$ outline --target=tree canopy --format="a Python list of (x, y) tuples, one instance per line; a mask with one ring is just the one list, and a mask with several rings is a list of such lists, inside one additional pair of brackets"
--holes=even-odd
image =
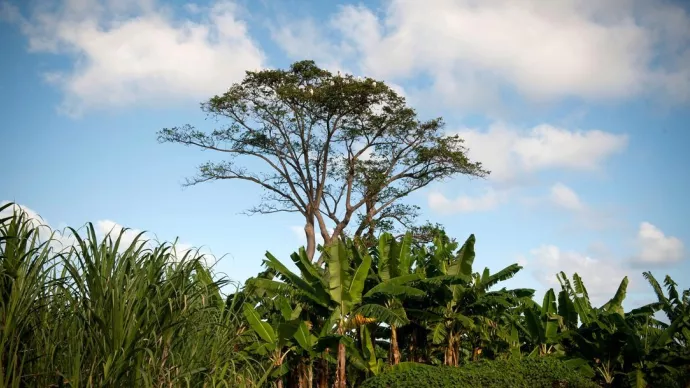
[(244, 80), (233, 85), (222, 95), (212, 97), (202, 105), (202, 110), (217, 120), (218, 127), (210, 131), (202, 131), (191, 125), (163, 129), (157, 133), (159, 141), (175, 143), (216, 151), (225, 156), (222, 161), (209, 161), (200, 165), (197, 174), (186, 181), (187, 186), (214, 180), (240, 180), (254, 183), (264, 188), (264, 198), (249, 213), (295, 212), (304, 216), (308, 258), (314, 259), (316, 228), (326, 244), (346, 233), (354, 215), (358, 215), (354, 236), (361, 236), (366, 230), (373, 231), (374, 226), (399, 223), (407, 227), (416, 214), (416, 207), (399, 203), (400, 199), (432, 182), (459, 175), (485, 177), (488, 173), (479, 162), (470, 161), (461, 137), (444, 133), (444, 124), (441, 117), (421, 122), (414, 109), (407, 105), (405, 99), (380, 80), (331, 73), (318, 67), (312, 60), (295, 62), (288, 70), (273, 69), (247, 72)]

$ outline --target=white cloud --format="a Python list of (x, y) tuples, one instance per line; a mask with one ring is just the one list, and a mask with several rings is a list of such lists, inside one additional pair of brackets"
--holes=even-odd
[(581, 211), (586, 209), (585, 205), (581, 201), (579, 197), (572, 189), (565, 185), (559, 182), (553, 185), (550, 190), (550, 198), (553, 203), (559, 206), (568, 210), (575, 211)]
[(276, 24), (281, 27), (270, 26), (272, 39), (280, 46), (288, 57), (294, 60), (312, 59), (319, 63), (319, 65), (333, 72), (338, 71), (345, 73), (349, 73), (348, 69), (345, 68), (342, 61), (343, 55), (343, 51), (348, 49), (345, 47), (338, 47), (327, 41), (319, 29), (318, 25), (311, 19), (296, 21), (286, 21)]
[(77, 115), (85, 110), (143, 104), (153, 105), (174, 101), (198, 101), (219, 93), (244, 76), (244, 71), (261, 67), (265, 56), (249, 35), (246, 23), (239, 18), (240, 10), (234, 3), (221, 1), (208, 8), (185, 9), (196, 19), (174, 19), (171, 10), (153, 0), (131, 1), (64, 0), (56, 3), (43, 3), (34, 7), (29, 17), (24, 17), (10, 3), (4, 3), (0, 12), (8, 19), (18, 24), (28, 39), (30, 52), (66, 54), (74, 58), (74, 67), (69, 71), (56, 70), (44, 75), (48, 81), (59, 86), (65, 94), (61, 108), (68, 114)]
[(678, 238), (667, 236), (657, 227), (644, 221), (640, 226), (637, 237), (639, 252), (636, 256), (624, 260), (616, 259), (606, 247), (600, 243), (594, 244), (589, 249), (596, 254), (597, 258), (574, 251), (565, 251), (554, 245), (546, 244), (530, 251), (528, 256), (519, 258), (520, 263), (531, 270), (536, 279), (546, 288), (561, 288), (555, 274), (563, 270), (571, 279), (574, 273), (578, 273), (582, 279), (593, 301), (599, 304), (606, 302), (615, 292), (624, 276), (628, 276), (629, 282), (628, 291), (644, 291), (645, 282), (637, 266), (641, 264), (645, 265), (647, 271), (650, 265), (669, 264), (678, 262), (684, 258), (684, 245)]
[[(100, 220), (93, 224), (98, 237), (103, 237), (109, 234), (113, 241), (120, 237), (120, 251), (124, 251), (133, 244), (135, 240), (143, 231), (139, 229), (127, 228), (111, 220)], [(176, 241), (172, 243), (171, 251), (172, 257), (176, 260), (182, 260), (188, 252), (191, 258), (197, 253), (203, 256), (204, 263), (208, 266), (213, 265), (218, 259), (207, 249), (199, 249), (189, 244)], [(137, 240), (137, 247), (144, 241), (147, 248), (152, 248), (160, 243), (156, 238), (149, 233), (144, 232)]]
[[(15, 212), (18, 213), (23, 212), (32, 227), (36, 228), (38, 235), (39, 242), (48, 242), (49, 247), (55, 251), (61, 251), (69, 249), (78, 242), (71, 233), (65, 230), (53, 230), (48, 222), (44, 219), (34, 210), (24, 205), (14, 203), (13, 206), (5, 207), (0, 213), (0, 219), (7, 217), (11, 217)], [(11, 202), (4, 200), (0, 202), (0, 208)]]
[(489, 188), (484, 194), (474, 197), (461, 195), (451, 200), (441, 193), (437, 192), (431, 192), (428, 196), (428, 205), (435, 212), (443, 214), (448, 214), (474, 212), (486, 211), (494, 209), (500, 205), (507, 198), (507, 192), (499, 191)]
[(24, 212), (26, 217), (32, 226), (40, 227), (41, 226), (47, 226), (46, 221), (36, 212), (34, 210), (20, 204), (13, 203), (13, 206), (7, 206), (12, 202), (5, 200), (0, 201), (0, 208), (4, 208), (0, 213), (0, 219), (10, 217), (15, 213)]
[(528, 130), (520, 130), (500, 124), (494, 124), (485, 131), (474, 129), (465, 129), (454, 132), (464, 139), (471, 159), (481, 161), (486, 169), (491, 171), (489, 179), (498, 182), (512, 182), (530, 173), (555, 168), (585, 171), (597, 170), (605, 160), (614, 154), (622, 151), (627, 145), (628, 140), (627, 135), (620, 135), (597, 130), (570, 130), (542, 124)]
[[(450, 213), (491, 210), (509, 199), (512, 188), (533, 178), (534, 174), (542, 171), (559, 169), (582, 171), (599, 171), (606, 160), (614, 154), (622, 151), (627, 145), (628, 140), (627, 135), (619, 135), (597, 130), (570, 130), (543, 124), (527, 130), (520, 130), (500, 124), (491, 125), (488, 130), (466, 129), (450, 132), (464, 139), (470, 159), (482, 162), (484, 168), (491, 172), (488, 178), (490, 184), (488, 190), (481, 196), (461, 196), (452, 200), (437, 192), (430, 193), (428, 197), (429, 206), (437, 212)], [(582, 212), (588, 210), (574, 191), (559, 182), (551, 188), (550, 200), (559, 206)]]
[[(660, 91), (674, 99), (687, 101), (690, 96), (690, 18), (683, 8), (670, 2), (646, 2), (631, 0), (620, 0), (605, 2), (569, 0), (547, 3), (536, 0), (491, 0), (478, 2), (471, 0), (441, 0), (428, 3), (408, 0), (390, 0), (379, 14), (364, 6), (343, 6), (322, 27), (334, 31), (337, 36), (328, 46), (321, 39), (319, 47), (325, 47), (332, 57), (353, 60), (368, 74), (389, 79), (413, 78), (420, 74), (431, 76), (434, 91), (450, 104), (475, 104), (477, 99), (489, 102), (499, 97), (502, 85), (509, 85), (521, 94), (536, 100), (542, 100), (575, 96), (590, 99), (624, 99), (652, 90)], [(311, 25), (312, 36), (328, 36), (330, 31), (320, 31)], [(298, 47), (299, 43), (291, 40), (291, 47)], [(278, 43), (289, 49), (285, 42), (278, 39)]]
[(530, 198), (523, 198), (523, 203), (532, 207), (543, 208), (544, 203), (550, 203), (557, 209), (565, 210), (572, 217), (566, 220), (563, 232), (571, 235), (594, 230), (599, 230), (626, 229), (628, 225), (623, 222), (620, 218), (620, 208), (615, 204), (598, 204), (594, 206), (584, 202), (580, 196), (570, 187), (558, 181), (549, 188), (549, 192), (547, 196), (538, 196)]
[[(50, 247), (57, 252), (65, 251), (77, 246), (77, 240), (73, 234), (68, 229), (60, 230), (56, 230), (52, 228), (48, 222), (38, 215), (38, 213), (32, 209), (18, 203), (3, 210), (0, 214), (0, 219), (11, 216), (14, 209), (25, 212), (28, 218), (34, 226), (38, 227), (40, 241), (46, 241), (50, 240)], [(122, 252), (131, 246), (135, 239), (142, 231), (138, 229), (129, 229), (111, 220), (99, 220), (93, 223), (97, 238), (102, 239), (109, 234), (113, 242), (122, 234), (120, 240), (119, 251)], [(198, 250), (189, 244), (175, 242), (172, 248), (172, 254), (174, 259), (181, 259), (188, 252), (196, 253)], [(198, 252), (204, 255), (204, 261), (207, 266), (213, 265), (218, 259), (207, 249), (199, 249)], [(157, 241), (148, 233), (144, 233), (137, 241), (137, 247), (141, 242), (146, 242), (145, 247), (152, 248)], [(82, 238), (85, 238), (85, 229), (74, 228), (80, 233)], [(0, 201), (0, 207), (10, 202), (8, 201)]]
[[(127, 229), (121, 225), (111, 220), (100, 220), (95, 222), (94, 228), (98, 236), (104, 236), (109, 235), (114, 242), (118, 238), (120, 238), (120, 248), (125, 249), (133, 244), (135, 239), (143, 231), (136, 229)], [(144, 233), (137, 241), (137, 245), (148, 239)]]
[(614, 259), (597, 259), (574, 251), (564, 251), (553, 245), (543, 245), (538, 248), (531, 250), (529, 256), (523, 259), (526, 268), (531, 269), (534, 276), (544, 287), (560, 291), (560, 285), (556, 276), (562, 270), (572, 281), (572, 276), (575, 272), (581, 277), (594, 304), (599, 305), (604, 303), (614, 295), (621, 281), (627, 275), (629, 279), (629, 291), (641, 285), (640, 276), (629, 268), (627, 263)]
[(633, 259), (634, 264), (655, 265), (660, 265), (674, 263), (684, 259), (685, 255), (685, 248), (683, 242), (678, 238), (671, 236), (666, 236), (659, 228), (652, 224), (647, 222), (642, 222), (639, 227), (637, 241), (639, 252)]

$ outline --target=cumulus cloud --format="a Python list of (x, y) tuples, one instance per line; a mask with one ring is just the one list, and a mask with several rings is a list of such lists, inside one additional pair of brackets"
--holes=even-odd
[[(537, 172), (552, 170), (599, 171), (607, 159), (624, 150), (628, 142), (628, 135), (611, 133), (598, 130), (572, 130), (544, 124), (524, 130), (497, 123), (485, 130), (475, 129), (464, 129), (450, 132), (464, 139), (470, 159), (480, 161), (491, 173), (488, 178), (489, 188), (483, 195), (476, 197), (464, 195), (451, 200), (439, 192), (428, 193), (428, 205), (435, 211), (446, 213), (491, 210), (508, 200), (514, 188), (532, 179)], [(575, 192), (561, 182), (551, 187), (550, 200), (557, 205), (572, 210), (583, 211), (587, 210)]]
[(10, 217), (15, 213), (24, 213), (27, 220), (32, 227), (36, 228), (39, 241), (43, 242), (47, 241), (50, 248), (56, 251), (62, 251), (68, 249), (77, 244), (77, 241), (70, 232), (57, 230), (52, 229), (49, 223), (34, 210), (24, 205), (14, 203), (10, 206), (4, 207), (11, 202), (4, 200), (0, 202), (0, 208), (5, 207), (0, 213), (0, 219)]
[(441, 214), (448, 214), (476, 212), (492, 210), (499, 206), (507, 197), (507, 192), (499, 191), (489, 188), (484, 194), (475, 197), (463, 195), (450, 199), (440, 192), (431, 192), (428, 196), (428, 206), (434, 211)]
[(578, 195), (572, 189), (565, 185), (559, 182), (553, 185), (550, 190), (550, 198), (553, 203), (560, 207), (573, 211), (581, 211), (586, 209), (585, 205), (581, 201)]
[(343, 51), (348, 48), (335, 45), (324, 37), (315, 21), (310, 19), (290, 22), (286, 21), (277, 24), (270, 27), (272, 39), (280, 46), (288, 57), (294, 60), (301, 60), (307, 58), (317, 61), (320, 66), (334, 72), (339, 71), (346, 73), (350, 73), (343, 63)]
[(637, 265), (665, 265), (675, 263), (685, 258), (685, 248), (683, 242), (676, 237), (670, 236), (666, 236), (663, 231), (653, 224), (646, 222), (642, 222), (639, 227), (637, 238), (637, 242), (639, 253), (631, 260)]
[(572, 251), (564, 251), (555, 245), (543, 245), (530, 251), (529, 255), (521, 260), (527, 269), (531, 269), (532, 273), (542, 286), (559, 290), (560, 286), (556, 276), (562, 270), (570, 279), (576, 272), (582, 279), (594, 304), (598, 305), (604, 303), (614, 295), (621, 281), (627, 275), (629, 279), (629, 290), (633, 290), (641, 285), (640, 276), (628, 266), (625, 262), (610, 258), (598, 259), (585, 254)]
[[(23, 211), (33, 226), (38, 227), (39, 237), (40, 241), (49, 241), (49, 245), (54, 251), (61, 252), (72, 248), (78, 246), (78, 242), (72, 232), (67, 229), (61, 230), (53, 229), (49, 223), (44, 219), (34, 210), (26, 206), (18, 204), (6, 208), (0, 212), (0, 219), (11, 216), (14, 211)], [(111, 220), (99, 220), (93, 223), (97, 238), (101, 239), (109, 235), (114, 242), (120, 236), (120, 244), (119, 248), (121, 252), (127, 249), (134, 242), (136, 237), (143, 232), (138, 229), (127, 228)], [(199, 253), (204, 255), (205, 264), (209, 266), (213, 265), (218, 259), (207, 249), (198, 249), (189, 244), (181, 243), (176, 241), (172, 248), (172, 257), (178, 260), (182, 259), (188, 252), (191, 254)], [(137, 246), (141, 243), (145, 243), (145, 247), (152, 248), (157, 241), (150, 233), (144, 233), (137, 241)], [(0, 207), (9, 203), (9, 201), (0, 201)], [(76, 228), (78, 232), (84, 231)], [(81, 233), (83, 239), (85, 233)]]
[(611, 156), (624, 150), (628, 142), (628, 137), (624, 134), (615, 134), (598, 130), (571, 130), (546, 124), (542, 124), (527, 130), (516, 129), (502, 124), (494, 124), (486, 130), (472, 129), (463, 129), (454, 132), (465, 140), (465, 144), (469, 149), (468, 155), (472, 159), (481, 161), (486, 169), (491, 171), (489, 179), (498, 182), (512, 182), (528, 174), (551, 169), (564, 169), (584, 171), (596, 171)]
[[(362, 5), (343, 5), (316, 33), (313, 23), (310, 28), (318, 36), (334, 36), (328, 51), (355, 62), (368, 74), (391, 79), (402, 79), (425, 75), (431, 78), (434, 91), (450, 104), (474, 104), (476, 99), (487, 101), (498, 98), (502, 87), (507, 86), (535, 101), (575, 96), (587, 99), (626, 99), (653, 89), (682, 102), (690, 100), (690, 16), (681, 6), (668, 1), (654, 3), (631, 0), (604, 2), (570, 0), (546, 3), (538, 0), (492, 0), (479, 2), (471, 0), (442, 0), (429, 3), (406, 0), (391, 0), (379, 13)], [(298, 44), (285, 45), (285, 39), (276, 41), (287, 48)]]
[(264, 64), (264, 54), (249, 35), (247, 24), (241, 18), (241, 11), (234, 2), (220, 1), (209, 7), (185, 7), (185, 18), (175, 18), (172, 10), (154, 0), (134, 1), (61, 0), (54, 2), (42, 2), (32, 8), (29, 15), (22, 15), (11, 3), (3, 2), (0, 11), (4, 19), (17, 24), (28, 39), (29, 52), (68, 55), (74, 59), (73, 68), (66, 71), (56, 69), (43, 75), (46, 80), (58, 86), (65, 93), (61, 108), (65, 113), (77, 115), (88, 109), (129, 106), (142, 104), (153, 105), (174, 101), (199, 101), (221, 92), (244, 76), (245, 70), (258, 69)]
[(590, 295), (599, 304), (605, 302), (614, 294), (623, 277), (628, 276), (630, 282), (628, 291), (640, 291), (645, 283), (641, 275), (639, 265), (645, 265), (644, 270), (649, 270), (651, 266), (676, 263), (684, 258), (684, 245), (678, 238), (665, 235), (659, 228), (647, 222), (642, 222), (637, 235), (637, 252), (635, 256), (624, 259), (619, 259), (612, 255), (610, 251), (600, 244), (593, 245), (590, 249), (594, 256), (574, 251), (566, 251), (552, 244), (545, 244), (530, 251), (528, 255), (519, 258), (519, 262), (530, 270), (543, 287), (550, 288), (561, 288), (555, 275), (561, 271), (565, 272), (570, 278), (575, 272), (581, 276)]
[(531, 198), (525, 198), (525, 203), (531, 206), (541, 207), (546, 203), (550, 203), (554, 208), (566, 211), (570, 217), (566, 223), (564, 231), (569, 234), (578, 233), (585, 231), (597, 230), (626, 229), (627, 225), (620, 219), (620, 211), (615, 204), (598, 204), (594, 206), (585, 202), (577, 192), (572, 188), (558, 181), (550, 187), (547, 196), (543, 196)]

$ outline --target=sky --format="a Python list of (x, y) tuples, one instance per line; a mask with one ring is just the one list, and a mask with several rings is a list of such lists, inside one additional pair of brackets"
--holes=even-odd
[(421, 206), (421, 219), (443, 224), (450, 236), (462, 241), (473, 232), (477, 237), (475, 268), (495, 271), (516, 262), (525, 268), (505, 285), (543, 290), (558, 286), (556, 272), (579, 273), (596, 303), (608, 301), (625, 275), (630, 281), (626, 306), (634, 306), (654, 299), (641, 273), (650, 270), (660, 281), (668, 273), (682, 288), (689, 288), (690, 153), (690, 12), (681, 1), (591, 0), (540, 1), (536, 0), (467, 0), (332, 2), (299, 0), (194, 2), (150, 0), (0, 0), (0, 166), (0, 200), (18, 203), (56, 230), (92, 222), (100, 234), (128, 227), (127, 239), (141, 231), (163, 242), (178, 239), (181, 248), (197, 247), (219, 259), (215, 270), (241, 282), (259, 271), (266, 250), (284, 260), (304, 242), (301, 219), (291, 215), (244, 216), (243, 211), (257, 204), (261, 191), (250, 183), (216, 182), (183, 188), (181, 184), (210, 154), (178, 145), (157, 143), (156, 132), (162, 128), (190, 124), (205, 127), (199, 104), (242, 79), (247, 69), (286, 68), (296, 60), (313, 59), (321, 67), (379, 79), (403, 95), (422, 120), (443, 116), (447, 132), (464, 137), (470, 155), (493, 173), (486, 179), (459, 178), (436, 183), (407, 197), (404, 202)]

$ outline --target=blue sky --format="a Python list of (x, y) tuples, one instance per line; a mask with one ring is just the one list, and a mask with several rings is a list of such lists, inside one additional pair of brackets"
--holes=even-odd
[(295, 60), (314, 59), (320, 66), (381, 79), (403, 94), (423, 119), (444, 116), (447, 131), (464, 136), (472, 156), (493, 172), (487, 180), (454, 179), (414, 193), (405, 202), (422, 206), (422, 219), (444, 224), (450, 235), (462, 239), (474, 232), (478, 238), (476, 266), (498, 269), (517, 261), (526, 268), (510, 284), (542, 290), (556, 285), (555, 272), (579, 273), (598, 302), (610, 298), (623, 275), (631, 277), (629, 304), (649, 300), (649, 289), (639, 273), (650, 269), (659, 279), (668, 273), (686, 289), (690, 284), (688, 257), (690, 206), (687, 145), (690, 141), (690, 15), (680, 2), (582, 1), (541, 2), (534, 0), (449, 1), (417, 2), (395, 0), (352, 3), (305, 1), (250, 1), (196, 2), (63, 0), (58, 1), (0, 1), (0, 100), (3, 177), (0, 181), (0, 200), (14, 201), (37, 213), (54, 229), (94, 222), (101, 232), (122, 226), (150, 232), (164, 241), (179, 238), (183, 245), (201, 247), (223, 258), (216, 268), (239, 282), (258, 272), (265, 250), (284, 258), (303, 243), (300, 218), (286, 215), (246, 216), (240, 213), (256, 203), (261, 191), (249, 184), (217, 182), (184, 189), (180, 185), (210, 154), (156, 141), (156, 130), (187, 123), (206, 128), (198, 104), (242, 79), (245, 70), (286, 67)]

